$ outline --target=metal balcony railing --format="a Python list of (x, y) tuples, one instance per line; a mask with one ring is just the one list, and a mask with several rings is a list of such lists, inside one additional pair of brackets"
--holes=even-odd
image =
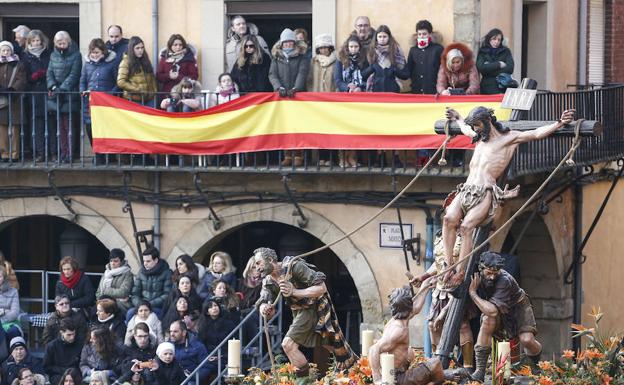
[[(9, 152), (13, 155), (0, 164), (0, 169), (44, 169), (178, 171), (195, 172), (200, 171), (223, 172), (270, 173), (394, 174), (413, 175), (420, 170), (431, 151), (424, 150), (376, 151), (357, 151), (358, 167), (340, 163), (341, 150), (329, 150), (329, 166), (321, 163), (318, 158), (318, 150), (304, 150), (302, 165), (281, 165), (288, 150), (212, 156), (139, 155), (123, 154), (94, 155), (91, 148), (89, 126), (85, 120), (86, 97), (76, 93), (58, 93), (51, 99), (43, 92), (3, 93), (12, 96), (7, 107), (9, 123)], [(575, 157), (577, 164), (585, 165), (617, 158), (624, 153), (624, 126), (622, 119), (624, 112), (624, 85), (580, 91), (554, 93), (541, 91), (537, 96), (533, 108), (528, 114), (528, 120), (556, 121), (565, 108), (576, 108), (578, 118), (603, 121), (604, 133), (601, 137), (584, 139)], [(563, 156), (571, 144), (572, 138), (552, 137), (541, 141), (522, 145), (512, 163), (512, 174), (517, 176), (547, 171), (553, 168)], [(429, 175), (460, 176), (465, 174), (470, 151), (450, 151), (448, 166), (440, 167), (434, 162), (432, 167), (425, 172)], [(203, 99), (206, 106), (214, 93), (203, 92)], [(65, 99), (74, 99), (77, 103), (67, 103), (64, 110), (60, 109)], [(65, 158), (61, 147), (66, 142), (69, 147)], [(147, 105), (155, 105), (156, 98), (142, 101)]]

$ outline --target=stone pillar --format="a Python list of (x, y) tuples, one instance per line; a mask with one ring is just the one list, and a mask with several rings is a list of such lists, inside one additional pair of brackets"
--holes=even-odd
[(89, 43), (92, 38), (101, 37), (106, 41), (107, 39), (102, 34), (102, 23), (101, 0), (79, 0), (79, 32), (81, 37), (80, 42), (80, 52), (87, 52)]
[(200, 51), (202, 55), (200, 74), (203, 88), (208, 89), (211, 85), (216, 83), (218, 75), (222, 73), (224, 69), (224, 58), (225, 36), (226, 25), (228, 22), (225, 16), (225, 5), (223, 0), (201, 0), (200, 9), (202, 16)]
[(455, 0), (453, 12), (454, 20), (454, 32), (453, 41), (466, 43), (475, 53), (475, 59), (478, 47), (480, 35), (480, 0)]

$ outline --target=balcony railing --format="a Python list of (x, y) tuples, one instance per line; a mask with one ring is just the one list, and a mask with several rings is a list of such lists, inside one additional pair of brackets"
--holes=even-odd
[[(242, 172), (247, 173), (292, 173), (385, 174), (412, 175), (418, 172), (432, 151), (428, 150), (373, 151), (357, 151), (357, 167), (341, 163), (341, 150), (328, 150), (329, 164), (319, 161), (319, 150), (304, 150), (302, 165), (283, 165), (284, 156), (289, 150), (213, 156), (183, 156), (171, 155), (93, 154), (89, 138), (90, 132), (84, 114), (86, 98), (76, 93), (57, 94), (51, 100), (45, 93), (25, 92), (12, 94), (6, 109), (9, 126), (14, 128), (8, 130), (9, 142), (9, 157), (0, 162), (0, 169), (42, 169), (113, 170)], [(575, 157), (577, 164), (585, 165), (617, 158), (624, 153), (624, 85), (591, 90), (559, 93), (542, 92), (537, 95), (533, 108), (526, 119), (550, 121), (557, 120), (565, 108), (576, 108), (578, 118), (603, 121), (604, 132), (601, 137), (584, 139)], [(573, 138), (561, 137), (552, 137), (537, 142), (521, 145), (512, 163), (512, 172), (515, 176), (547, 171), (556, 165), (570, 147)], [(448, 166), (440, 167), (436, 163), (427, 171), (427, 175), (458, 176), (465, 174), (470, 151), (450, 150)], [(63, 98), (74, 98), (76, 104), (69, 103), (65, 110), (60, 110)], [(67, 156), (63, 158), (62, 143), (68, 143)], [(205, 92), (203, 96), (206, 106), (212, 94)], [(151, 99), (144, 104), (155, 105)], [(66, 130), (56, 129), (66, 126)]]

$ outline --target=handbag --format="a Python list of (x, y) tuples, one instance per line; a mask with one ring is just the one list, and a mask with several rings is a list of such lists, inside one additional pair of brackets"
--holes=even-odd
[(517, 88), (519, 84), (518, 83), (510, 74), (506, 73), (502, 73), (498, 75), (497, 74), (496, 79), (497, 85), (499, 89), (516, 88)]
[[(9, 103), (9, 97), (5, 95), (0, 95), (0, 109), (7, 107)], [(9, 82), (7, 86), (7, 89), (12, 87), (12, 84), (14, 80), (16, 72), (17, 66), (18, 65), (14, 66), (12, 72)]]

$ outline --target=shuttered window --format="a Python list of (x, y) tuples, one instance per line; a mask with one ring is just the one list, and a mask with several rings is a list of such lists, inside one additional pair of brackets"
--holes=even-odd
[(604, 83), (604, 61), (605, 53), (604, 49), (605, 23), (605, 13), (604, 0), (590, 0), (589, 5), (589, 21), (588, 25), (589, 29), (588, 60), (588, 83), (599, 84)]

